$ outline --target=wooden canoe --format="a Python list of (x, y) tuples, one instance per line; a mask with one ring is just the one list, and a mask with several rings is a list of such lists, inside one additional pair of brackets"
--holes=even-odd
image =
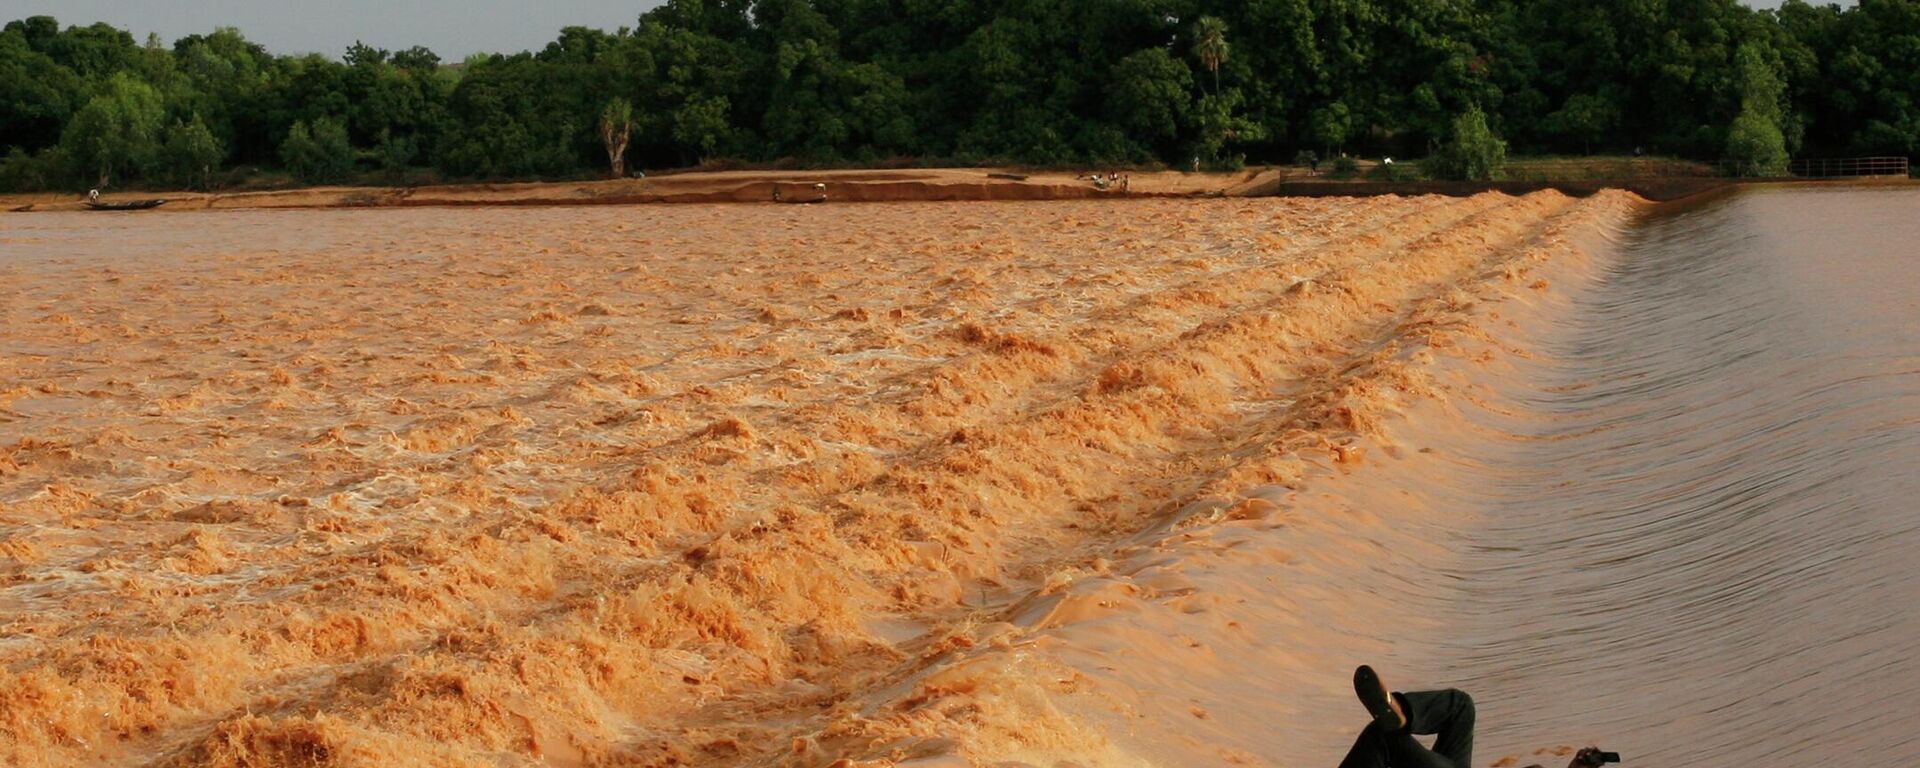
[(120, 202), (109, 202), (89, 201), (85, 204), (90, 210), (115, 211), (143, 210), (155, 208), (168, 201), (162, 199), (143, 200)]

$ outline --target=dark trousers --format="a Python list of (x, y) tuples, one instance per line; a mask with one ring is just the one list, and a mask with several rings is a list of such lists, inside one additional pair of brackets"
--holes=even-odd
[[(1363, 730), (1339, 768), (1470, 768), (1475, 711), (1471, 697), (1461, 690), (1449, 690), (1394, 693), (1408, 719), (1407, 726), (1397, 731), (1388, 731), (1375, 724), (1370, 724)], [(1416, 735), (1439, 735), (1433, 749), (1428, 749), (1412, 738)]]

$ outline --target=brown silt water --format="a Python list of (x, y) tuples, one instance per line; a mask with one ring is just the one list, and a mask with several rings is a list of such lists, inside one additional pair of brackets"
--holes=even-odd
[(1462, 687), (1479, 703), (1476, 765), (1564, 764), (1574, 748), (1596, 743), (1644, 766), (1893, 766), (1919, 761), (1920, 586), (1920, 193), (1902, 186), (1756, 188), (1687, 206), (1655, 206), (1628, 195), (1241, 199), (16, 214), (0, 218), (0, 765), (40, 766), (729, 766), (875, 768), (1335, 765), (1365, 720), (1348, 675), (1369, 662), (1397, 689)]
[(1752, 190), (1696, 206), (1651, 214), (1619, 237), (1618, 256), (1591, 285), (1579, 290), (1531, 358), (1490, 384), (1500, 409), (1468, 409), (1479, 436), (1464, 442), (1448, 486), (1480, 516), (1449, 542), (1459, 555), (1443, 570), (1449, 614), (1437, 636), (1435, 662), (1476, 687), (1488, 747), (1512, 750), (1551, 734), (1620, 750), (1631, 764), (1662, 766), (1904, 765), (1920, 760), (1920, 709), (1909, 705), (1920, 685), (1914, 638), (1920, 634), (1920, 251), (1920, 193), (1912, 189), (1783, 187)]

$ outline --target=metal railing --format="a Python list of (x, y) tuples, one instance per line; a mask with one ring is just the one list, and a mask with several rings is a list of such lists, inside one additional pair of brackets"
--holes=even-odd
[(1908, 176), (1910, 172), (1909, 159), (1905, 157), (1866, 157), (1862, 158), (1799, 159), (1790, 161), (1789, 170), (1792, 175), (1805, 178), (1840, 178), (1874, 176)]

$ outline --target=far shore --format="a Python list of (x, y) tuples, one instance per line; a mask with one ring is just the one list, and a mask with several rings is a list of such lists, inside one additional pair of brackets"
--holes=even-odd
[[(1122, 173), (1124, 183), (1095, 184), (1088, 171), (1036, 171), (984, 168), (795, 171), (749, 170), (675, 173), (656, 177), (604, 180), (452, 184), (417, 186), (328, 186), (228, 192), (120, 190), (100, 196), (106, 203), (164, 198), (163, 211), (450, 206), (497, 206), (610, 205), (667, 203), (776, 203), (998, 200), (1059, 200), (1104, 198), (1423, 195), (1466, 195), (1488, 190), (1519, 194), (1549, 188), (1582, 197), (1607, 188), (1625, 189), (1651, 201), (1673, 201), (1721, 189), (1736, 183), (1782, 181), (1761, 179), (1741, 180), (1710, 176), (1645, 176), (1624, 178), (1534, 179), (1476, 182), (1337, 179), (1292, 167), (1265, 166), (1233, 172), (1188, 173), (1173, 171)], [(63, 192), (0, 195), (0, 212), (86, 211), (85, 196)]]
[[(1123, 173), (1126, 182), (1098, 185), (1083, 172), (967, 168), (955, 169), (688, 172), (644, 178), (585, 181), (456, 184), (409, 187), (328, 186), (269, 191), (217, 192), (118, 191), (101, 195), (108, 202), (164, 198), (166, 211), (221, 209), (497, 205), (576, 205), (662, 203), (800, 203), (824, 201), (1044, 200), (1111, 197), (1236, 196), (1279, 182), (1292, 169), (1254, 168), (1232, 173), (1187, 173), (1171, 172)], [(84, 197), (70, 193), (0, 195), (0, 207), (12, 211), (85, 210)]]

